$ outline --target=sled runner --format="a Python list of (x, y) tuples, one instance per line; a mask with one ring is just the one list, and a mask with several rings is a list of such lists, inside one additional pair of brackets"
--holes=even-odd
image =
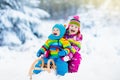
[[(33, 69), (34, 70), (39, 70), (46, 71), (50, 73), (51, 69), (54, 69), (55, 71), (56, 67), (55, 62), (51, 59), (48, 60), (47, 64), (45, 64), (43, 59), (40, 57), (34, 61), (31, 66), (29, 72), (30, 80), (32, 80)], [(39, 60), (43, 62), (42, 63), (40, 66), (40, 68), (35, 68), (35, 65)]]

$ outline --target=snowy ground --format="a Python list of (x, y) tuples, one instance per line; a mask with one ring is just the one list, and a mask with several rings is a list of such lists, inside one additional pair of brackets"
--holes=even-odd
[[(33, 75), (33, 80), (75, 80), (120, 80), (119, 73), (120, 75), (120, 46), (119, 48), (120, 42), (119, 43), (120, 39), (120, 27), (118, 26), (109, 26), (111, 27), (105, 26), (107, 27), (95, 27), (91, 29), (83, 29), (82, 31), (83, 35), (82, 50), (81, 49), (82, 59), (83, 57), (78, 73), (70, 74), (66, 74), (66, 75), (62, 77), (58, 76), (55, 75), (54, 70), (53, 73), (42, 72), (41, 74), (37, 75)], [(18, 47), (20, 48), (0, 47), (0, 80), (29, 80), (28, 73), (30, 66), (35, 59), (37, 58), (36, 55), (37, 50), (38, 50), (43, 43), (44, 43), (51, 31), (51, 27), (57, 22), (51, 21), (43, 21), (42, 27), (40, 30), (42, 34), (44, 34), (43, 38), (39, 40), (28, 41), (27, 43), (22, 46)], [(96, 35), (92, 34), (96, 31), (97, 31), (97, 33)], [(60, 23), (65, 23), (62, 21), (57, 21)]]

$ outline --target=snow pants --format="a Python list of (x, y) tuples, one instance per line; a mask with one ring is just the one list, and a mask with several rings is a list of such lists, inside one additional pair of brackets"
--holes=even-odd
[(73, 72), (77, 72), (81, 61), (82, 59), (80, 53), (76, 52), (73, 56), (69, 62), (68, 60), (68, 72), (73, 73)]

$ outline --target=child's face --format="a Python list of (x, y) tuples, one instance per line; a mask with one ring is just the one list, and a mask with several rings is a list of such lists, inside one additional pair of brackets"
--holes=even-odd
[(60, 34), (60, 30), (58, 28), (54, 28), (52, 31), (52, 34), (56, 36), (59, 36)]
[(77, 25), (73, 24), (72, 23), (69, 27), (69, 34), (77, 34), (79, 27)]

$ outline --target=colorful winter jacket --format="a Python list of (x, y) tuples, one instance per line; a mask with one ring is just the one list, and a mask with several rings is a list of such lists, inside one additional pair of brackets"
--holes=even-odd
[(69, 52), (70, 54), (71, 45), (68, 40), (64, 39), (66, 38), (60, 38), (62, 39), (58, 39), (54, 40), (48, 39), (45, 43), (41, 48), (42, 52), (45, 53), (45, 51), (49, 51), (49, 56), (54, 57), (52, 58), (57, 58), (59, 56), (58, 53), (60, 50), (63, 50), (67, 53), (66, 56)]
[(72, 47), (72, 52), (73, 54), (76, 50), (77, 53), (81, 48), (81, 44), (80, 42), (82, 39), (82, 35), (79, 37), (78, 37), (75, 35), (67, 35), (69, 34), (65, 35), (65, 37), (70, 43)]

